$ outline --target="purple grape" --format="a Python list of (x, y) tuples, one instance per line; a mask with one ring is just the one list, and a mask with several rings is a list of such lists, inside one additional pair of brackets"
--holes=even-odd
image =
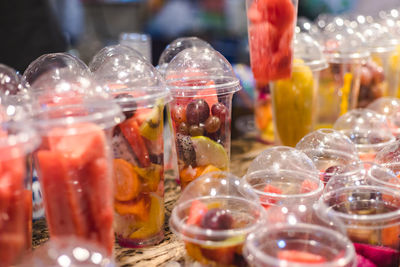
[(194, 99), (187, 105), (186, 110), (186, 117), (187, 121), (190, 125), (194, 125), (205, 122), (209, 116), (210, 112), (210, 110), (209, 106), (205, 100), (201, 99)]
[(217, 103), (213, 105), (211, 109), (212, 114), (220, 119), (221, 123), (223, 123), (225, 122), (228, 115), (229, 115), (227, 107), (223, 104), (221, 103)]
[(204, 134), (204, 126), (195, 125), (191, 125), (189, 128), (189, 134), (192, 136), (200, 136)]
[(185, 135), (188, 135), (189, 131), (189, 129), (188, 125), (184, 122), (183, 122), (179, 124), (178, 128), (178, 132)]
[(336, 166), (331, 166), (325, 170), (323, 177), (323, 181), (324, 183), (328, 183), (331, 178), (336, 174), (340, 173), (341, 172), (343, 167), (338, 165), (334, 165)]
[(224, 230), (231, 229), (233, 224), (233, 219), (229, 212), (225, 210), (217, 208), (213, 208), (208, 211), (207, 212), (202, 219), (201, 223), (201, 227), (208, 229), (217, 230)]
[(213, 133), (219, 130), (221, 123), (219, 118), (215, 116), (211, 116), (206, 120), (205, 124), (205, 128), (208, 133)]

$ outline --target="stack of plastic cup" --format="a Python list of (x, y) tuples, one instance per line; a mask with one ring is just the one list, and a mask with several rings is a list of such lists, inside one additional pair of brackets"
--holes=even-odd
[(384, 27), (375, 23), (360, 27), (360, 31), (364, 36), (366, 40), (367, 48), (371, 53), (372, 60), (366, 64), (362, 74), (362, 79), (365, 83), (361, 82), (358, 107), (366, 107), (371, 102), (377, 98), (384, 96), (396, 96), (399, 82), (400, 72), (400, 56), (395, 56), (398, 50), (396, 50), (400, 40), (398, 40)]
[(146, 60), (133, 50), (128, 51), (126, 47), (118, 45), (106, 47), (97, 53), (89, 65), (97, 82), (108, 89), (115, 103), (119, 105), (125, 114), (125, 120), (121, 121), (113, 131), (112, 142), (112, 147), (114, 155), (114, 203), (115, 217), (114, 228), (120, 246), (139, 247), (151, 245), (158, 243), (163, 239), (164, 209), (164, 147), (163, 143), (164, 121), (164, 106), (171, 100), (169, 92), (166, 88), (164, 80), (155, 68)]
[(352, 185), (350, 186), (342, 187), (324, 194), (319, 203), (323, 209), (342, 220), (347, 230), (347, 235), (353, 243), (360, 259), (359, 266), (371, 266), (390, 267), (399, 266), (400, 262), (400, 241), (399, 237), (400, 231), (400, 191), (386, 187), (362, 185)]
[(313, 207), (302, 205), (294, 205), (294, 207), (272, 207), (267, 211), (266, 215), (267, 224), (256, 232), (249, 235), (246, 241), (244, 252), (246, 259), (251, 266), (259, 267), (264, 266), (292, 266), (296, 267), (317, 266), (339, 266), (352, 267), (356, 266), (356, 256), (354, 248), (350, 240), (346, 237), (345, 228), (341, 222), (318, 207)]
[(294, 147), (300, 139), (308, 133), (314, 130), (317, 112), (317, 92), (318, 88), (320, 71), (327, 67), (327, 65), (322, 53), (321, 49), (317, 42), (308, 35), (304, 33), (300, 33), (296, 35), (294, 43), (294, 60), (291, 78), (272, 81), (270, 85), (272, 96), (272, 105), (275, 135), (280, 144)]
[(356, 107), (357, 103), (360, 85), (360, 77), (362, 63), (368, 59), (370, 55), (366, 48), (365, 38), (359, 33), (348, 27), (329, 24), (325, 29), (322, 36), (322, 42), (324, 55), (329, 63), (328, 68), (321, 71), (318, 92), (318, 103), (317, 128), (331, 128), (339, 116)]
[(343, 167), (360, 161), (357, 150), (355, 145), (347, 136), (340, 132), (332, 129), (319, 129), (303, 137), (296, 146), (297, 149), (305, 153), (313, 162), (319, 171), (320, 179), (326, 184), (334, 173), (340, 171)]
[(369, 104), (367, 108), (385, 116), (394, 136), (397, 137), (400, 135), (400, 99), (396, 98), (388, 97), (384, 97), (376, 100), (370, 104)]
[(262, 152), (251, 162), (249, 167), (247, 171), (247, 174), (257, 171), (268, 169), (278, 170), (281, 169), (299, 171), (304, 172), (302, 171), (318, 174), (318, 171), (311, 159), (305, 154), (299, 150), (290, 147), (280, 146), (276, 146), (267, 149)]
[(373, 162), (376, 154), (379, 150), (395, 141), (395, 139), (385, 117), (369, 109), (356, 109), (350, 111), (339, 118), (334, 125), (334, 129), (339, 131), (348, 136), (353, 143), (355, 143), (359, 156), (362, 161)]
[(78, 70), (60, 69), (56, 68), (49, 71), (39, 71), (40, 75), (31, 86), (30, 90), (35, 99), (32, 105), (32, 115), (34, 123), (41, 137), (42, 144), (34, 154), (35, 165), (37, 169), (43, 195), (47, 222), (51, 238), (60, 239), (66, 236), (74, 236), (93, 241), (102, 247), (111, 255), (114, 242), (113, 221), (113, 207), (112, 156), (109, 148), (112, 128), (124, 118), (121, 112), (120, 107), (107, 98), (101, 87), (95, 85), (88, 76), (81, 76), (77, 74)]
[[(186, 251), (191, 261), (195, 261), (205, 266), (243, 266), (246, 264), (242, 253), (242, 249), (247, 235), (252, 232), (257, 230), (265, 223), (264, 219), (265, 213), (264, 209), (260, 205), (255, 194), (248, 188), (241, 185), (240, 178), (224, 173), (211, 173), (198, 178), (187, 186), (172, 211), (169, 224), (172, 231), (181, 239), (185, 242)], [(216, 174), (219, 178), (215, 178)]]
[(171, 92), (173, 100), (169, 105), (171, 115), (177, 153), (180, 180), (182, 188), (204, 173), (221, 170), (225, 171), (229, 169), (231, 137), (231, 107), (233, 94), (241, 88), (239, 81), (228, 61), (219, 53), (213, 49), (203, 48), (188, 48), (177, 54), (168, 65), (165, 73), (166, 83)]

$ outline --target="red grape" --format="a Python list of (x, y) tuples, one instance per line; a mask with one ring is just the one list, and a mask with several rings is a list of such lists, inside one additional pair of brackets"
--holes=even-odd
[(188, 125), (184, 122), (181, 122), (178, 127), (178, 132), (182, 134), (187, 135), (189, 133), (189, 129)]
[(225, 122), (228, 115), (229, 115), (227, 107), (223, 104), (221, 103), (217, 103), (213, 105), (211, 109), (212, 114), (220, 119), (221, 123), (223, 123)]
[(191, 136), (200, 136), (204, 134), (204, 126), (195, 125), (191, 125), (189, 128), (189, 132)]
[(218, 117), (214, 116), (210, 116), (206, 121), (205, 124), (205, 128), (208, 133), (212, 133), (217, 132), (221, 125), (220, 119)]
[(202, 219), (201, 224), (202, 227), (207, 229), (218, 230), (227, 230), (232, 228), (233, 223), (233, 219), (229, 212), (225, 210), (217, 208), (213, 208), (208, 211), (207, 212)]
[(184, 122), (186, 122), (186, 111), (184, 107), (180, 105), (174, 105), (171, 109), (171, 116), (174, 121), (178, 124)]
[(196, 99), (194, 100), (193, 100), (187, 105), (186, 110), (186, 114), (187, 122), (192, 125), (194, 125), (205, 122), (209, 116), (210, 114), (210, 110), (209, 106), (205, 100), (201, 99)]

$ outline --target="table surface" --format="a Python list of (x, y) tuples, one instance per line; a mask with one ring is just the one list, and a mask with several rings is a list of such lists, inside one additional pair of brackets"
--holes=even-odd
[[(180, 195), (181, 190), (179, 185), (176, 182), (172, 172), (167, 172), (165, 176), (165, 212), (166, 214), (164, 227), (165, 233), (165, 238), (160, 244), (148, 248), (134, 249), (121, 247), (115, 243), (115, 259), (121, 267), (136, 266), (134, 267), (149, 266), (164, 266), (168, 263), (173, 261), (183, 263), (187, 260), (183, 243), (169, 230), (168, 223), (170, 214), (175, 202)], [(231, 158), (230, 171), (234, 174), (240, 177), (244, 175), (250, 163), (260, 152), (264, 150), (267, 146), (255, 141), (254, 137), (251, 136), (232, 141), (231, 152)], [(49, 238), (45, 220), (43, 219), (34, 222), (33, 227), (33, 247), (36, 248), (48, 240)]]

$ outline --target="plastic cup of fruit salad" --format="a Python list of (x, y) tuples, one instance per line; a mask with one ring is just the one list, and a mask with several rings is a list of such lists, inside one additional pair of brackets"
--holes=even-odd
[(35, 151), (34, 156), (43, 195), (47, 222), (51, 238), (62, 238), (66, 236), (75, 236), (95, 242), (105, 249), (109, 255), (111, 255), (114, 242), (114, 233), (112, 228), (113, 220), (113, 192), (111, 151), (109, 147), (112, 128), (123, 118), (119, 106), (108, 100), (93, 98), (83, 98), (80, 105), (59, 105), (36, 111), (33, 116), (34, 123), (42, 138), (41, 146)]
[(272, 111), (274, 123), (274, 128), (276, 139), (280, 144), (294, 147), (301, 138), (310, 132), (314, 130), (316, 119), (316, 102), (320, 71), (328, 66), (327, 65), (322, 53), (321, 49), (317, 42), (308, 35), (304, 33), (299, 33), (295, 35), (294, 46), (294, 55), (293, 68), (291, 77), (284, 79), (275, 80), (270, 83), (270, 87), (272, 96)]
[(171, 92), (173, 100), (168, 104), (171, 117), (172, 128), (174, 132), (178, 163), (180, 181), (183, 188), (199, 176), (211, 171), (225, 171), (229, 170), (231, 136), (231, 107), (233, 94), (241, 88), (238, 78), (236, 77), (230, 64), (221, 54), (214, 50), (206, 48), (188, 48), (177, 54), (168, 65), (165, 73), (166, 83)]
[(318, 173), (312, 173), (305, 171), (300, 171), (270, 168), (268, 169), (262, 170), (249, 173), (243, 177), (244, 182), (256, 193), (262, 206), (267, 210), (268, 210), (270, 206), (281, 206), (293, 204), (300, 205), (300, 204), (307, 205), (311, 205), (316, 202), (322, 194), (324, 186), (322, 181), (318, 177)]
[(400, 100), (399, 98), (391, 97), (383, 97), (378, 99), (377, 99), (368, 105), (367, 108), (373, 110), (378, 113), (382, 115), (386, 116), (388, 124), (392, 132), (392, 133), (395, 137), (399, 137), (400, 135)]
[[(164, 145), (163, 141), (164, 123), (164, 106), (171, 99), (163, 79), (156, 69), (146, 60), (137, 53), (122, 46), (109, 46), (97, 53), (89, 65), (97, 81), (106, 86), (114, 98), (114, 102), (120, 106), (125, 116), (125, 120), (119, 122), (113, 131), (112, 142), (114, 170), (113, 174), (114, 184), (114, 205), (115, 215), (114, 227), (119, 245), (127, 247), (141, 247), (156, 244), (163, 240), (164, 210)], [(123, 75), (124, 79), (119, 78)]]
[(334, 216), (342, 220), (346, 227), (348, 236), (352, 241), (355, 247), (357, 253), (360, 257), (369, 261), (376, 266), (384, 267), (399, 266), (400, 262), (400, 192), (388, 187), (372, 186), (366, 185), (358, 186), (354, 185), (341, 188), (327, 193), (322, 196), (319, 203)]
[(328, 63), (328, 68), (321, 71), (318, 92), (318, 103), (317, 128), (331, 128), (339, 116), (345, 113), (349, 110), (357, 107), (358, 94), (360, 86), (361, 72), (361, 65), (370, 55), (365, 46), (365, 38), (359, 33), (350, 28), (336, 26), (335, 23), (327, 24), (327, 26), (322, 34), (323, 46), (323, 51)]
[(247, 235), (256, 230), (265, 223), (264, 219), (265, 211), (259, 203), (257, 197), (251, 189), (241, 184), (240, 179), (228, 173), (214, 172), (203, 176), (190, 183), (184, 190), (176, 205), (172, 211), (169, 224), (172, 231), (181, 239), (185, 242), (186, 251), (191, 260), (206, 266), (242, 266), (246, 263), (241, 252)]
[(295, 224), (280, 224), (270, 225), (257, 230), (257, 232), (250, 234), (247, 239), (244, 251), (246, 258), (250, 265), (256, 267), (291, 266), (295, 267), (318, 266), (334, 267), (338, 266), (349, 267), (353, 267), (357, 266), (356, 255), (351, 241), (344, 235), (334, 230), (317, 225), (301, 223)]
[(0, 127), (0, 219), (0, 266), (10, 266), (16, 262), (24, 250), (31, 248), (32, 232), (32, 193), (26, 185), (32, 183), (27, 181), (27, 164), (27, 156), (37, 147), (39, 139), (29, 122), (21, 121), (17, 123), (8, 121), (9, 122), (1, 122)]

